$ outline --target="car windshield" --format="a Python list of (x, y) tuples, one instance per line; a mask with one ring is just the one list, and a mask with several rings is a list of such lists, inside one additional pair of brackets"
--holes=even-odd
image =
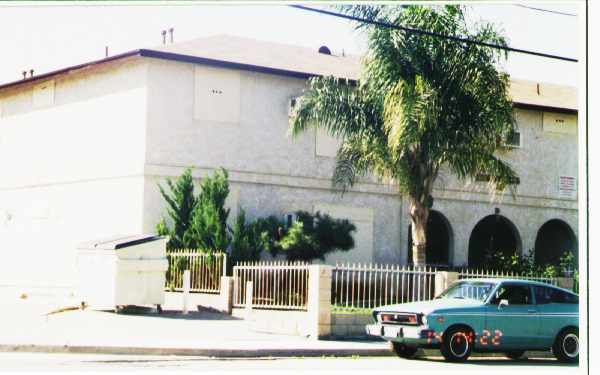
[(447, 289), (441, 294), (436, 298), (463, 299), (469, 299), (481, 301), (483, 302), (487, 297), (493, 288), (495, 284), (489, 282), (469, 281), (462, 281), (453, 285)]

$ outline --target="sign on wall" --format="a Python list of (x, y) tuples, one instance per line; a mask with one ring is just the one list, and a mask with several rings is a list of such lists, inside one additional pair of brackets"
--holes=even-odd
[(576, 177), (568, 176), (559, 176), (559, 196), (565, 198), (577, 198), (577, 182)]
[(577, 130), (577, 116), (572, 114), (555, 113), (549, 112), (543, 112), (543, 130), (546, 132), (550, 132), (564, 134), (576, 134)]

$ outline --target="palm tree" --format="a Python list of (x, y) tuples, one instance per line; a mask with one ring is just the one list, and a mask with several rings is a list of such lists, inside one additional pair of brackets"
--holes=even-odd
[[(357, 82), (331, 77), (315, 77), (310, 80), (308, 89), (298, 101), (290, 126), (292, 135), (296, 136), (310, 128), (319, 127), (341, 140), (332, 181), (342, 192), (370, 173), (381, 180), (396, 183), (399, 194), (406, 195), (409, 203), (408, 210), (412, 227), (413, 261), (415, 265), (425, 264), (426, 228), (430, 209), (433, 203), (432, 191), (441, 167), (445, 168), (462, 180), (485, 174), (490, 191), (500, 191), (519, 182), (510, 166), (498, 157), (503, 141), (515, 130), (512, 103), (507, 94), (509, 78), (495, 67), (507, 56), (496, 49), (458, 42), (433, 36), (419, 35), (388, 28), (360, 24), (368, 37), (368, 52), (364, 58), (361, 77)], [(423, 6), (347, 6), (342, 8), (346, 13), (428, 31), (502, 45), (506, 45), (505, 39), (489, 23), (468, 28), (463, 8), (458, 6), (433, 7)]]

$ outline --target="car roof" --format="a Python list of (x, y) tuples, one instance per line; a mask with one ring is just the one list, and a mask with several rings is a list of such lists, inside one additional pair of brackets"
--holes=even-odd
[(457, 281), (467, 281), (482, 282), (486, 282), (496, 284), (503, 282), (507, 282), (521, 284), (533, 285), (537, 286), (550, 287), (567, 292), (572, 294), (576, 294), (572, 291), (547, 283), (539, 281), (523, 279), (507, 278), (469, 278), (467, 279), (461, 279)]

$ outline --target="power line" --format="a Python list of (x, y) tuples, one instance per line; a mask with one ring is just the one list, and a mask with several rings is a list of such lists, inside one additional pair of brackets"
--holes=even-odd
[(464, 38), (441, 34), (424, 30), (411, 28), (380, 21), (367, 19), (335, 12), (303, 6), (304, 5), (288, 5), (291, 7), (303, 10), (327, 15), (346, 19), (359, 22), (366, 23), (382, 27), (394, 29), (417, 34), (437, 37), (464, 43), (499, 49), (511, 52), (515, 52), (525, 54), (554, 59), (572, 62), (578, 62), (578, 60), (573, 58), (538, 52), (493, 44)]
[(577, 14), (570, 13), (552, 10), (534, 7), (520, 4), (512, 4), (515, 6), (538, 11), (551, 13), (555, 14), (568, 16), (577, 17)]

